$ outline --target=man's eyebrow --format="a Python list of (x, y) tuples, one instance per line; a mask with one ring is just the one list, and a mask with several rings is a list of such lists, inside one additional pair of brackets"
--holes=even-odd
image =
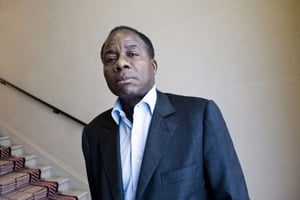
[(112, 49), (108, 49), (104, 51), (103, 55), (109, 54), (113, 54), (117, 52), (116, 51)]
[[(127, 44), (129, 45), (125, 45), (125, 49), (130, 50), (136, 50), (134, 49), (139, 50), (142, 48), (138, 45), (136, 44)], [(110, 47), (106, 50), (104, 50), (103, 55), (110, 54), (115, 54), (117, 52), (114, 48), (110, 48)]]
[(140, 45), (133, 43), (129, 44), (131, 43), (127, 44), (126, 43), (125, 48), (129, 49), (136, 48), (140, 49)]

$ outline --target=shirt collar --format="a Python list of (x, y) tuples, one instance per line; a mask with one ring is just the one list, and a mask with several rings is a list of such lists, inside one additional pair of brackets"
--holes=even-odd
[[(145, 103), (149, 108), (151, 116), (153, 114), (156, 102), (157, 97), (156, 86), (154, 85), (147, 93), (143, 98), (137, 105), (141, 103)], [(118, 98), (115, 103), (112, 111), (111, 114), (115, 122), (119, 125), (119, 121), (121, 116), (125, 116), (125, 114), (122, 108), (122, 106), (119, 98)]]

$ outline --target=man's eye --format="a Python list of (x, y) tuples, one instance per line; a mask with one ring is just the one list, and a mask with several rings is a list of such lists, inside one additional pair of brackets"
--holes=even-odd
[(139, 55), (138, 53), (134, 52), (129, 52), (128, 55), (130, 57), (135, 57)]
[(105, 63), (112, 63), (117, 59), (114, 57), (106, 57), (105, 59)]

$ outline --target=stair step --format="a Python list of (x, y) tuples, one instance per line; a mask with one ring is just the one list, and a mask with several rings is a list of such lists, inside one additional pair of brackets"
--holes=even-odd
[(1, 136), (0, 139), (0, 146), (10, 146), (11, 145), (11, 141), (9, 136)]
[(41, 171), (41, 179), (46, 179), (51, 177), (52, 173), (52, 167), (48, 165), (39, 165), (37, 166), (31, 167), (31, 169), (40, 169)]
[(15, 171), (2, 176), (0, 180), (1, 190), (1, 194), (7, 194), (23, 187), (29, 184), (30, 184), (30, 182), (38, 181), (39, 179), (39, 172), (40, 171), (36, 170), (20, 169), (22, 170)]
[[(12, 142), (10, 136), (0, 136), (1, 157), (0, 164), (1, 162), (0, 171), (2, 174), (0, 177), (0, 200), (16, 199), (31, 199), (34, 193), (28, 193), (28, 191), (33, 191), (41, 192), (42, 185), (46, 186), (50, 185), (53, 190), (51, 194), (55, 194), (56, 182), (57, 184), (57, 194), (53, 196), (47, 198), (55, 200), (72, 199), (75, 197), (79, 200), (90, 200), (89, 193), (86, 191), (79, 190), (71, 188), (71, 184), (69, 178), (59, 177), (53, 177), (52, 167), (48, 165), (40, 165), (37, 155), (30, 155), (26, 153), (22, 145), (15, 145), (11, 146)], [(39, 171), (31, 170), (32, 169), (40, 169), (40, 175), (39, 177)], [(32, 196), (27, 198), (26, 195)], [(26, 168), (22, 169), (23, 165)], [(28, 182), (33, 181), (32, 184)], [(37, 179), (40, 177), (40, 181)]]
[(43, 180), (47, 181), (56, 182), (57, 182), (59, 186), (58, 189), (59, 192), (62, 192), (70, 190), (69, 187), (69, 181), (71, 181), (67, 178), (63, 177), (51, 177)]
[(19, 145), (14, 145), (16, 146), (11, 146), (11, 155), (17, 157), (24, 155), (24, 151), (23, 146)]
[(25, 166), (29, 168), (33, 168), (33, 167), (38, 165), (38, 160), (36, 155), (26, 155), (24, 156), (25, 158)]

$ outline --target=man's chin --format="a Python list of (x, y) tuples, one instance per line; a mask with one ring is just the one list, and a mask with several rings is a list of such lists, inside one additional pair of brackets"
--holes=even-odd
[(128, 91), (120, 93), (117, 96), (123, 101), (132, 102), (136, 102), (140, 101), (143, 97), (144, 95), (139, 93), (135, 91), (130, 91), (126, 90)]
[(120, 91), (120, 90), (114, 94), (117, 96), (121, 99), (130, 99), (135, 97), (136, 96), (136, 92), (135, 92), (132, 90), (127, 89), (125, 90)]
[(127, 94), (122, 94), (118, 96), (120, 99), (125, 100), (132, 100), (138, 98), (139, 96), (134, 93), (125, 93)]

